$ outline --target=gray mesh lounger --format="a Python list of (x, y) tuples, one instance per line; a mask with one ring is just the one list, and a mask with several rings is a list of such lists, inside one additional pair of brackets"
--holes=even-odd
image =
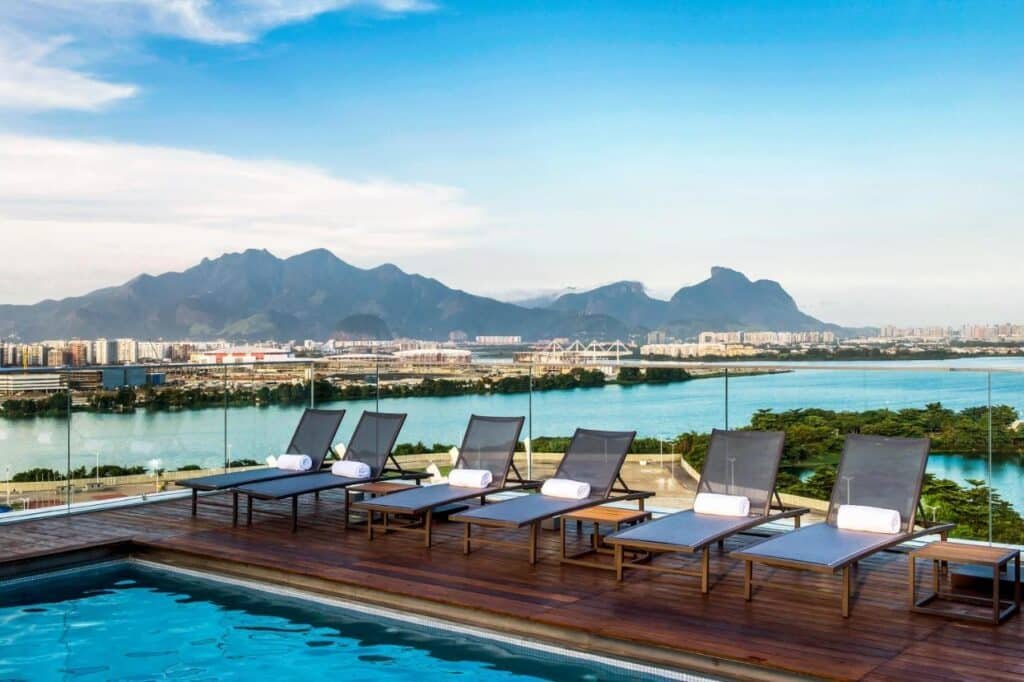
[[(386, 533), (390, 531), (411, 531), (423, 533), (426, 548), (431, 546), (434, 508), (479, 497), (482, 504), (486, 496), (504, 489), (535, 487), (537, 483), (527, 482), (521, 477), (513, 462), (514, 453), (525, 417), (493, 417), (472, 415), (468, 424), (455, 467), (465, 469), (486, 469), (492, 473), (492, 484), (486, 488), (477, 489), (444, 484), (417, 487), (354, 504), (352, 508), (366, 512), (368, 539), (373, 540), (375, 529), (379, 528)], [(400, 514), (414, 517), (410, 523), (389, 523), (390, 514)], [(378, 525), (373, 517), (379, 513), (384, 521)], [(514, 472), (515, 478), (509, 479), (510, 470)]]
[[(247, 497), (247, 525), (252, 525), (253, 499), (272, 500), (291, 499), (292, 532), (297, 531), (298, 497), (304, 494), (314, 494), (319, 498), (319, 492), (377, 480), (389, 473), (419, 480), (422, 476), (403, 470), (392, 455), (392, 450), (406, 418), (406, 414), (391, 414), (365, 411), (355, 429), (343, 459), (366, 463), (372, 472), (368, 479), (356, 479), (337, 476), (328, 471), (307, 473), (303, 475), (259, 482), (237, 487), (233, 492)], [(386, 465), (389, 459), (394, 463), (395, 469), (387, 469)]]
[[(730, 554), (745, 562), (745, 599), (752, 599), (753, 580), (752, 567), (755, 562), (771, 566), (832, 574), (842, 571), (842, 616), (849, 617), (851, 589), (851, 571), (859, 561), (882, 550), (925, 535), (938, 534), (944, 541), (953, 524), (938, 524), (915, 530), (915, 522), (929, 449), (929, 440), (851, 434), (847, 436), (832, 493), (826, 522), (806, 527), (763, 541)], [(898, 510), (902, 521), (900, 533), (895, 534), (862, 532), (839, 529), (836, 524), (839, 507), (844, 504), (864, 505)]]
[[(635, 431), (615, 432), (577, 429), (553, 477), (588, 482), (591, 487), (591, 496), (581, 500), (554, 497), (541, 494), (533, 494), (481, 507), (453, 516), (451, 520), (464, 523), (464, 553), (469, 554), (473, 543), (521, 547), (521, 543), (471, 537), (472, 524), (497, 528), (514, 529), (529, 527), (527, 544), (530, 564), (536, 563), (537, 536), (542, 521), (573, 511), (599, 505), (612, 501), (631, 499), (642, 500), (654, 493), (631, 491), (621, 478), (620, 471), (628, 450), (635, 436)], [(616, 480), (621, 486), (620, 490), (615, 488)]]
[[(333, 452), (332, 447), (338, 429), (345, 414), (345, 410), (324, 410), (307, 408), (303, 413), (285, 453), (290, 454), (306, 454), (312, 459), (311, 471), (315, 472), (321, 469), (328, 453)], [(311, 472), (290, 471), (273, 468), (263, 468), (201, 477), (177, 481), (176, 485), (192, 489), (192, 515), (197, 516), (198, 492), (203, 491), (225, 492), (241, 486), (269, 480), (287, 478), (293, 476), (306, 475)], [(238, 516), (238, 496), (235, 492), (232, 505), (233, 523), (237, 526)]]
[[(810, 511), (805, 508), (786, 509), (775, 491), (775, 484), (786, 435), (782, 432), (728, 431), (714, 429), (697, 488), (701, 492), (746, 496), (750, 501), (750, 516), (734, 517), (699, 514), (691, 509), (668, 515), (654, 521), (637, 525), (606, 537), (605, 542), (614, 547), (616, 575), (621, 582), (626, 567), (701, 577), (701, 593), (707, 593), (709, 585), (710, 546), (717, 542), (720, 549), (727, 537), (771, 521), (791, 517), (798, 528), (801, 515)], [(644, 560), (660, 553), (701, 553), (701, 567), (699, 571), (650, 565), (645, 563), (624, 561), (626, 551), (637, 553)], [(773, 496), (778, 510), (772, 514)]]

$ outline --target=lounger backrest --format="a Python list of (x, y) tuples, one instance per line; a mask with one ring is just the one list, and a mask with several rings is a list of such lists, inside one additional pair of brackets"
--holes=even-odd
[(554, 478), (564, 478), (589, 483), (591, 487), (591, 496), (602, 497), (609, 496), (636, 433), (635, 431), (621, 432), (591, 430), (578, 428), (575, 433), (555, 473)]
[(472, 415), (468, 424), (456, 464), (456, 468), (489, 470), (492, 475), (492, 485), (500, 487), (504, 485), (525, 418), (521, 417), (495, 417)]
[(749, 499), (751, 514), (768, 515), (771, 499), (782, 454), (785, 437), (784, 432), (746, 431), (727, 431), (715, 429), (712, 434), (707, 455), (704, 462), (698, 487), (698, 492), (705, 492), (744, 496)]
[(391, 453), (407, 415), (403, 413), (383, 413), (364, 411), (352, 435), (344, 456), (346, 460), (363, 462), (370, 467), (372, 477), (379, 477), (383, 470)]
[(832, 493), (827, 521), (835, 526), (839, 506), (846, 504), (864, 505), (898, 510), (901, 516), (903, 533), (913, 528), (930, 446), (929, 439), (903, 438), (851, 434), (846, 436), (844, 448)]
[(340, 424), (345, 414), (345, 410), (334, 410), (306, 409), (300, 419), (286, 452), (290, 454), (304, 454), (311, 458), (313, 471), (319, 470), (332, 446)]

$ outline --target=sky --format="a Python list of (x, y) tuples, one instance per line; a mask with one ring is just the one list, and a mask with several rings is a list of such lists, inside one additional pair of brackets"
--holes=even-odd
[(364, 0), (21, 0), (0, 5), (0, 303), (27, 303), (85, 293), (145, 273), (179, 270), (228, 251), (263, 247), (283, 257), (321, 246), (359, 267), (389, 262), (472, 292), (507, 298), (626, 279), (642, 281), (656, 297), (704, 279), (715, 264), (781, 282), (806, 311), (831, 322), (859, 325), (1024, 321), (1021, 301), (1024, 224), (1024, 3), (975, 1), (741, 2)]

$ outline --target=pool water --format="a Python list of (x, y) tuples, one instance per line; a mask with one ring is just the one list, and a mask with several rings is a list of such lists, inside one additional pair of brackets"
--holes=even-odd
[(138, 565), (122, 563), (33, 580), (0, 585), (0, 680), (142, 680), (165, 679), (200, 680), (288, 680), (297, 678), (346, 680), (615, 680), (638, 679), (638, 673), (585, 660), (564, 658), (486, 639), (384, 619), (336, 606), (298, 600)]

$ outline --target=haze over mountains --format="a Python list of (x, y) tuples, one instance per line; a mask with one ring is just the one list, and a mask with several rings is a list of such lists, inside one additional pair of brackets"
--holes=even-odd
[(101, 289), (82, 296), (28, 305), (0, 305), (0, 337), (16, 337), (26, 341), (54, 338), (132, 337), (146, 339), (228, 339), (377, 338), (396, 336), (442, 340), (455, 330), (469, 335), (520, 335), (526, 340), (557, 337), (620, 338), (650, 329), (665, 329), (678, 336), (689, 336), (703, 330), (844, 330), (804, 314), (778, 283), (766, 280), (751, 281), (739, 272), (715, 266), (708, 280), (680, 289), (667, 301), (649, 297), (639, 282), (619, 282), (584, 292), (564, 294), (543, 307), (527, 307), (452, 289), (435, 279), (407, 273), (390, 263), (366, 270), (346, 263), (327, 250), (319, 249), (282, 259), (262, 249), (210, 258), (183, 272), (139, 276), (122, 285)]

